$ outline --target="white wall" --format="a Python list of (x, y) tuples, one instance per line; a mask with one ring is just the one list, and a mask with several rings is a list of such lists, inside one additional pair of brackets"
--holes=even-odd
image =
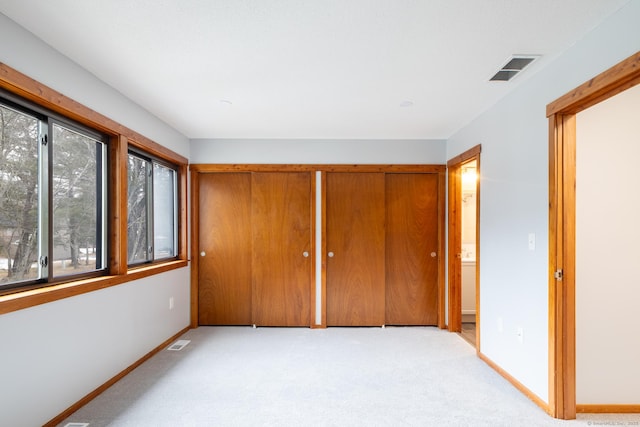
[(70, 98), (130, 128), (185, 157), (189, 155), (187, 139), (175, 130), (82, 68), (0, 13), (0, 48), (0, 61), (28, 76), (52, 88)]
[[(0, 413), (0, 426), (30, 426), (41, 425), (51, 419), (140, 358), (171, 336), (189, 324), (189, 293), (187, 269), (179, 269), (145, 279), (2, 315), (0, 319), (0, 338), (2, 345), (0, 356), (0, 399), (2, 406)], [(169, 297), (174, 297), (175, 307), (169, 311)]]
[(638, 225), (638, 213), (640, 209), (640, 189), (637, 163), (640, 158), (640, 122), (637, 115), (640, 110), (640, 86), (636, 86), (577, 115), (576, 230), (576, 396), (578, 404), (640, 404), (638, 388), (640, 381), (640, 319), (637, 308), (640, 303), (639, 271), (640, 245), (640, 229)]
[[(447, 158), (451, 158), (478, 144), (482, 144), (480, 208), (480, 316), (481, 351), (543, 400), (548, 401), (548, 284), (547, 280), (548, 258), (548, 123), (544, 113), (546, 105), (570, 90), (636, 52), (640, 35), (640, 2), (631, 1), (548, 66), (533, 76), (519, 88), (451, 137), (447, 144)], [(528, 233), (536, 233), (536, 251), (528, 250)], [(524, 332), (524, 342), (520, 344), (515, 333), (520, 326)]]
[[(0, 316), (0, 425), (16, 427), (42, 425), (189, 324), (189, 268), (183, 268), (141, 280)], [(0, 44), (0, 61), (185, 156), (189, 156), (189, 144), (187, 139), (70, 61), (0, 14), (0, 40), (12, 42)], [(176, 306), (170, 312), (168, 302), (173, 295)]]
[(444, 140), (273, 140), (269, 139), (259, 140), (215, 140), (197, 139), (191, 141), (191, 163), (236, 163), (259, 164), (446, 164), (446, 148)]

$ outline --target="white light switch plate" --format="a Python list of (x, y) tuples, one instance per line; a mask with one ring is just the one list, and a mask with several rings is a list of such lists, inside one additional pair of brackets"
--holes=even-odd
[(536, 238), (535, 233), (529, 233), (528, 236), (528, 246), (529, 250), (534, 251), (536, 242), (535, 243)]

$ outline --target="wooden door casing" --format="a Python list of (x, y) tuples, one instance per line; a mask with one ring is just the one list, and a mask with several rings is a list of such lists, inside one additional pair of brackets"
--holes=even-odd
[(247, 173), (213, 173), (200, 175), (199, 188), (199, 245), (201, 253), (193, 256), (200, 256), (198, 279), (198, 324), (203, 325), (248, 325), (252, 324), (251, 293), (252, 230), (251, 223), (251, 175)]
[(253, 251), (251, 268), (253, 280), (252, 293), (252, 302), (253, 324), (260, 326), (310, 326), (310, 296), (312, 257), (311, 238), (311, 175), (306, 172), (274, 172), (272, 173), (252, 173), (252, 221)]
[(386, 198), (386, 280), (385, 323), (389, 325), (438, 325), (438, 273), (439, 255), (438, 194), (439, 178), (437, 174), (406, 174), (386, 174), (385, 184)]
[(326, 248), (333, 256), (328, 256), (326, 264), (326, 326), (382, 326), (385, 320), (385, 235), (384, 231), (385, 213), (385, 182), (384, 173), (326, 173)]

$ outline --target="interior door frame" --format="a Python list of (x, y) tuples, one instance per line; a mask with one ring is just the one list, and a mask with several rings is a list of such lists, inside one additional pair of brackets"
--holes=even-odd
[[(448, 174), (448, 329), (452, 332), (460, 332), (462, 324), (462, 289), (461, 266), (462, 214), (461, 209), (462, 191), (461, 170), (463, 166), (476, 160), (478, 175), (480, 171), (480, 160), (481, 146), (480, 144), (454, 157), (447, 162)], [(476, 351), (480, 353), (480, 300), (479, 295), (480, 285), (479, 281), (480, 257), (480, 178), (476, 182), (476, 275)]]
[[(438, 328), (446, 329), (445, 308), (445, 238), (446, 166), (436, 164), (392, 165), (379, 164), (345, 165), (313, 164), (189, 164), (191, 192), (191, 247), (191, 328), (198, 328), (198, 288), (199, 248), (199, 190), (199, 175), (203, 173), (244, 172), (310, 172), (312, 180), (312, 217), (314, 218), (317, 207), (316, 196), (319, 191), (322, 215), (320, 224), (324, 235), (326, 224), (326, 198), (324, 178), (327, 172), (385, 172), (430, 173), (438, 174), (438, 248), (438, 261)], [(322, 238), (319, 258), (323, 261), (311, 267), (311, 316), (310, 328), (326, 328), (326, 241)], [(316, 231), (318, 224), (312, 219), (312, 249), (310, 256), (316, 259)], [(316, 271), (320, 267), (321, 291), (317, 294)], [(318, 325), (314, 322), (318, 313), (321, 321)], [(317, 310), (316, 300), (318, 296), (322, 299)], [(318, 182), (321, 188), (317, 189)]]
[[(636, 53), (547, 105), (546, 114), (549, 120), (549, 300), (549, 397), (548, 412), (554, 417), (564, 419), (575, 419), (576, 415), (575, 304), (575, 222), (576, 144), (576, 114), (640, 83), (640, 51)], [(616, 411), (625, 409), (617, 406)]]

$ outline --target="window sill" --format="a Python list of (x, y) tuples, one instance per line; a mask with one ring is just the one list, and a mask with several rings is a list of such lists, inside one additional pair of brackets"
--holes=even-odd
[(35, 289), (18, 292), (0, 296), (0, 315), (59, 300), (103, 289), (146, 277), (187, 266), (188, 260), (173, 260), (171, 261), (138, 268), (128, 271), (126, 275), (105, 276), (62, 283)]

